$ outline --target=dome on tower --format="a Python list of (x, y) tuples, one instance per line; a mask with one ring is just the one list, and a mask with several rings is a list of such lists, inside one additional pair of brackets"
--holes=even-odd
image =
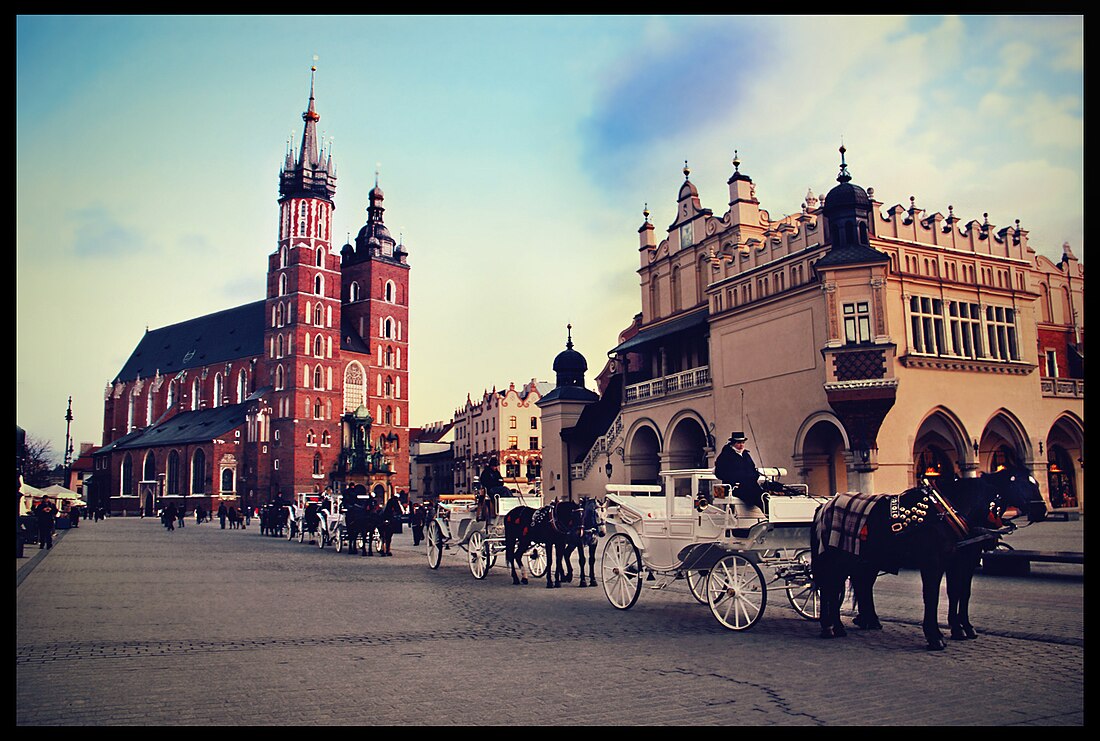
[(865, 190), (861, 187), (852, 183), (844, 161), (845, 147), (841, 146), (839, 150), (842, 156), (841, 171), (837, 178), (838, 184), (825, 195), (824, 212), (827, 217), (843, 210), (859, 209), (865, 211), (870, 211), (872, 207), (870, 198)]

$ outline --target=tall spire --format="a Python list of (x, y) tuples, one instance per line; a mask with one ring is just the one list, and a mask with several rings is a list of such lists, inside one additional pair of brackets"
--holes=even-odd
[(314, 89), (316, 66), (312, 66), (310, 92), (307, 111), (301, 114), (305, 124), (300, 154), (299, 165), (304, 165), (312, 167), (317, 165), (319, 160), (318, 153), (318, 145), (316, 129), (316, 124), (320, 117), (315, 108), (315, 100)]
[(309, 98), (307, 109), (302, 115), (304, 126), (300, 148), (296, 162), (293, 157), (293, 147), (289, 146), (280, 179), (280, 194), (282, 198), (299, 196), (320, 197), (331, 201), (335, 193), (336, 181), (335, 167), (331, 155), (331, 146), (326, 153), (318, 136), (317, 126), (320, 116), (316, 111), (315, 92), (315, 80), (316, 66), (312, 66)]

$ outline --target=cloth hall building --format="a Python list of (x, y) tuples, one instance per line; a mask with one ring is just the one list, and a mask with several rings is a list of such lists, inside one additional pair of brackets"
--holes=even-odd
[(238, 507), (255, 507), (272, 498), (362, 483), (384, 499), (408, 489), (409, 267), (406, 248), (391, 236), (383, 221), (383, 192), (376, 184), (369, 194), (366, 224), (338, 254), (331, 249), (337, 168), (317, 136), (317, 114), (312, 81), (299, 151), (290, 146), (281, 168), (277, 203), (278, 239), (267, 259), (265, 298), (145, 333), (105, 392), (103, 445), (94, 455), (91, 498), (114, 511), (148, 511), (172, 501), (189, 511), (200, 505), (209, 510), (223, 502)]
[(543, 485), (551, 496), (601, 495), (605, 483), (657, 483), (659, 470), (711, 467), (731, 431), (745, 431), (757, 465), (787, 468), (786, 483), (807, 483), (811, 492), (901, 492), (926, 474), (974, 476), (1014, 461), (1031, 468), (1052, 508), (1084, 509), (1084, 270), (1067, 243), (1059, 263), (1035, 252), (1021, 223), (999, 228), (988, 219), (963, 221), (953, 211), (930, 213), (914, 202), (885, 207), (873, 191), (852, 183), (842, 146), (838, 184), (821, 199), (808, 193), (800, 212), (774, 219), (757, 199), (755, 184), (734, 159), (727, 209), (720, 215), (705, 207), (686, 166), (667, 233), (658, 239), (647, 208), (638, 243), (641, 310), (620, 336), (598, 378), (599, 395), (583, 387), (587, 361), (570, 345), (554, 362), (558, 386), (539, 402), (544, 422)]

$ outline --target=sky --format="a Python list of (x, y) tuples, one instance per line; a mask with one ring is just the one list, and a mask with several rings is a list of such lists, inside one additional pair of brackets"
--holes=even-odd
[(571, 323), (574, 346), (588, 358), (590, 388), (620, 333), (640, 310), (637, 231), (647, 204), (660, 239), (673, 218), (685, 160), (705, 208), (725, 213), (734, 152), (772, 218), (798, 212), (809, 190), (823, 195), (835, 184), (842, 142), (853, 182), (873, 189), (885, 209), (913, 198), (919, 208), (1010, 227), (1018, 218), (1034, 250), (1057, 262), (1067, 241), (1083, 265), (1083, 18), (1079, 16), (217, 16), (19, 16), (16, 25), (16, 422), (35, 438), (49, 440), (59, 463), (64, 452), (66, 400), (72, 396), (74, 446), (102, 442), (103, 394), (146, 331), (264, 298), (267, 257), (276, 247), (278, 175), (290, 140), (299, 145), (313, 64), (319, 133), (331, 144), (338, 175), (334, 224), (338, 250), (366, 221), (367, 194), (377, 179), (385, 194), (386, 225), (405, 242), (410, 262), (410, 424), (447, 421), (469, 396), (535, 379), (553, 381), (552, 365)]

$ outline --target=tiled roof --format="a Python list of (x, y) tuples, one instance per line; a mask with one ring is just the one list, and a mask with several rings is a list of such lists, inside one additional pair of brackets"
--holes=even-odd
[(146, 332), (116, 378), (119, 381), (131, 381), (138, 377), (149, 378), (159, 372), (163, 377), (183, 370), (262, 354), (265, 313), (265, 301), (261, 300)]

